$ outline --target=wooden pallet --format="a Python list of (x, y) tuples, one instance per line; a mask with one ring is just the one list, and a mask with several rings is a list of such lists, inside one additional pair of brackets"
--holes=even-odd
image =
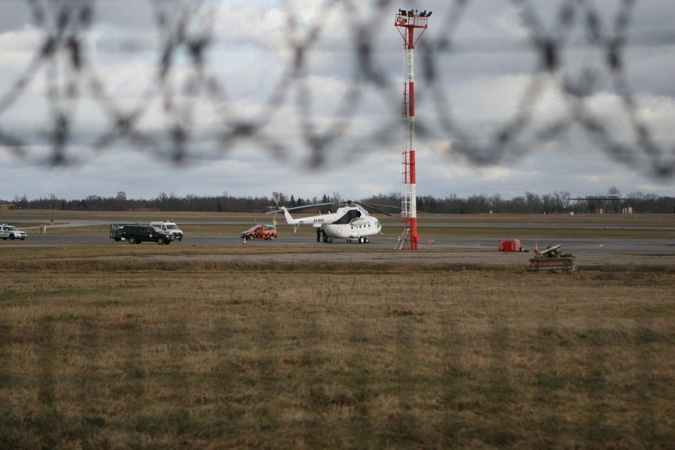
[(574, 272), (577, 270), (574, 256), (569, 256), (567, 257), (549, 257), (537, 258), (537, 257), (530, 259), (530, 265), (529, 270), (535, 272), (542, 271), (565, 272)]

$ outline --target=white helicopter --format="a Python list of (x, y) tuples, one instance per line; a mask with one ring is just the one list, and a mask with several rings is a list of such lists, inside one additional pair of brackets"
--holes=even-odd
[[(379, 221), (368, 213), (361, 205), (350, 202), (348, 206), (338, 208), (336, 212), (326, 214), (300, 218), (293, 218), (287, 208), (283, 207), (278, 208), (284, 213), (287, 223), (294, 226), (295, 233), (301, 224), (310, 224), (317, 229), (317, 243), (323, 238), (323, 242), (331, 243), (335, 238), (343, 238), (350, 242), (355, 239), (360, 243), (369, 243), (369, 236), (381, 233), (381, 225)], [(303, 207), (317, 206), (319, 205), (308, 205)], [(380, 211), (386, 215), (390, 214)]]

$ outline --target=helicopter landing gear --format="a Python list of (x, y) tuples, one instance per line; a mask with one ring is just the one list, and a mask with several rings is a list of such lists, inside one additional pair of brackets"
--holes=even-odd
[(317, 243), (319, 239), (319, 236), (322, 236), (322, 241), (325, 243), (331, 243), (333, 242), (333, 238), (326, 235), (325, 231), (322, 229), (318, 229), (321, 231), (317, 233)]

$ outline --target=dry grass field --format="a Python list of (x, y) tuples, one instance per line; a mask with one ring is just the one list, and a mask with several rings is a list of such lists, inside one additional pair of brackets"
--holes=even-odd
[(112, 258), (98, 258), (101, 248), (84, 248), (64, 259), (58, 249), (0, 248), (3, 270), (0, 279), (0, 448), (595, 448), (674, 448), (675, 426), (675, 267), (626, 267), (584, 268), (573, 274), (527, 273), (522, 266), (479, 266), (436, 264), (182, 261), (149, 263), (140, 259), (115, 259), (119, 247), (106, 248)]

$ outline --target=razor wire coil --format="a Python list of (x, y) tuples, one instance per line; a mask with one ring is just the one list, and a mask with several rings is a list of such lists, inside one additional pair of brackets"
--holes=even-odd
[[(177, 164), (192, 160), (220, 158), (242, 143), (254, 146), (272, 157), (285, 158), (294, 146), (278, 134), (276, 120), (291, 114), (300, 145), (306, 150), (302, 160), (312, 168), (323, 166), (335, 153), (347, 158), (374, 144), (385, 144), (400, 128), (400, 83), (378, 59), (379, 52), (400, 51), (400, 47), (383, 49), (375, 44), (384, 33), (396, 34), (390, 27), (397, 5), (389, 0), (381, 0), (364, 9), (352, 0), (324, 0), (311, 20), (304, 19), (292, 1), (279, 1), (278, 10), (283, 13), (283, 45), (261, 41), (254, 43), (286, 61), (256, 109), (246, 108), (232, 95), (239, 89), (227, 75), (219, 72), (214, 61), (224, 45), (237, 45), (236, 38), (218, 36), (214, 19), (220, 4), (205, 1), (149, 0), (155, 33), (154, 44), (122, 43), (122, 53), (140, 50), (154, 62), (144, 90), (131, 101), (123, 97), (95, 62), (97, 52), (90, 44), (105, 5), (112, 0), (14, 0), (3, 4), (23, 4), (29, 12), (30, 26), (39, 36), (37, 44), (23, 69), (0, 95), (0, 149), (17, 157), (57, 165), (86, 162), (87, 155), (96, 155), (121, 144), (139, 152), (167, 156)], [(626, 53), (636, 1), (624, 0), (611, 18), (604, 15), (593, 0), (559, 0), (554, 23), (546, 25), (538, 13), (536, 2), (528, 0), (505, 1), (517, 11), (520, 23), (527, 35), (523, 43), (516, 44), (517, 51), (530, 53), (537, 62), (513, 114), (496, 123), (480, 138), (458, 118), (442, 74), (448, 70), (444, 60), (466, 51), (502, 51), (500, 44), (464, 49), (455, 35), (472, 1), (453, 0), (445, 12), (435, 16), (426, 35), (418, 44), (419, 71), (431, 106), (433, 121), (417, 121), (417, 136), (423, 140), (449, 142), (453, 152), (476, 164), (490, 164), (529, 152), (564, 135), (575, 127), (581, 129), (594, 145), (619, 162), (638, 167), (654, 177), (672, 177), (675, 167), (675, 145), (658, 141), (654, 128), (641, 114), (640, 103), (625, 74), (631, 62)], [(313, 68), (312, 55), (333, 42), (323, 36), (331, 31), (329, 21), (338, 15), (350, 18), (344, 25), (351, 73), (348, 84), (330, 112), (318, 116), (314, 111)], [(610, 122), (590, 106), (599, 81), (598, 72), (586, 67), (575, 78), (567, 69), (565, 51), (576, 46), (572, 31), (580, 27), (584, 30), (583, 46), (596, 50), (611, 93), (619, 102), (628, 126), (623, 130), (631, 139), (616, 135)], [(24, 129), (11, 119), (13, 109), (35, 96), (37, 91), (45, 102), (46, 123), (33, 130)], [(358, 110), (374, 96), (382, 102), (385, 119), (366, 132), (358, 130)], [(549, 85), (555, 86), (564, 114), (541, 124), (534, 116)], [(95, 132), (78, 130), (78, 111), (86, 100), (105, 122)], [(203, 105), (210, 105), (213, 123), (203, 128)], [(47, 149), (44, 159), (34, 158), (35, 148)], [(45, 86), (36, 88), (43, 73)]]

